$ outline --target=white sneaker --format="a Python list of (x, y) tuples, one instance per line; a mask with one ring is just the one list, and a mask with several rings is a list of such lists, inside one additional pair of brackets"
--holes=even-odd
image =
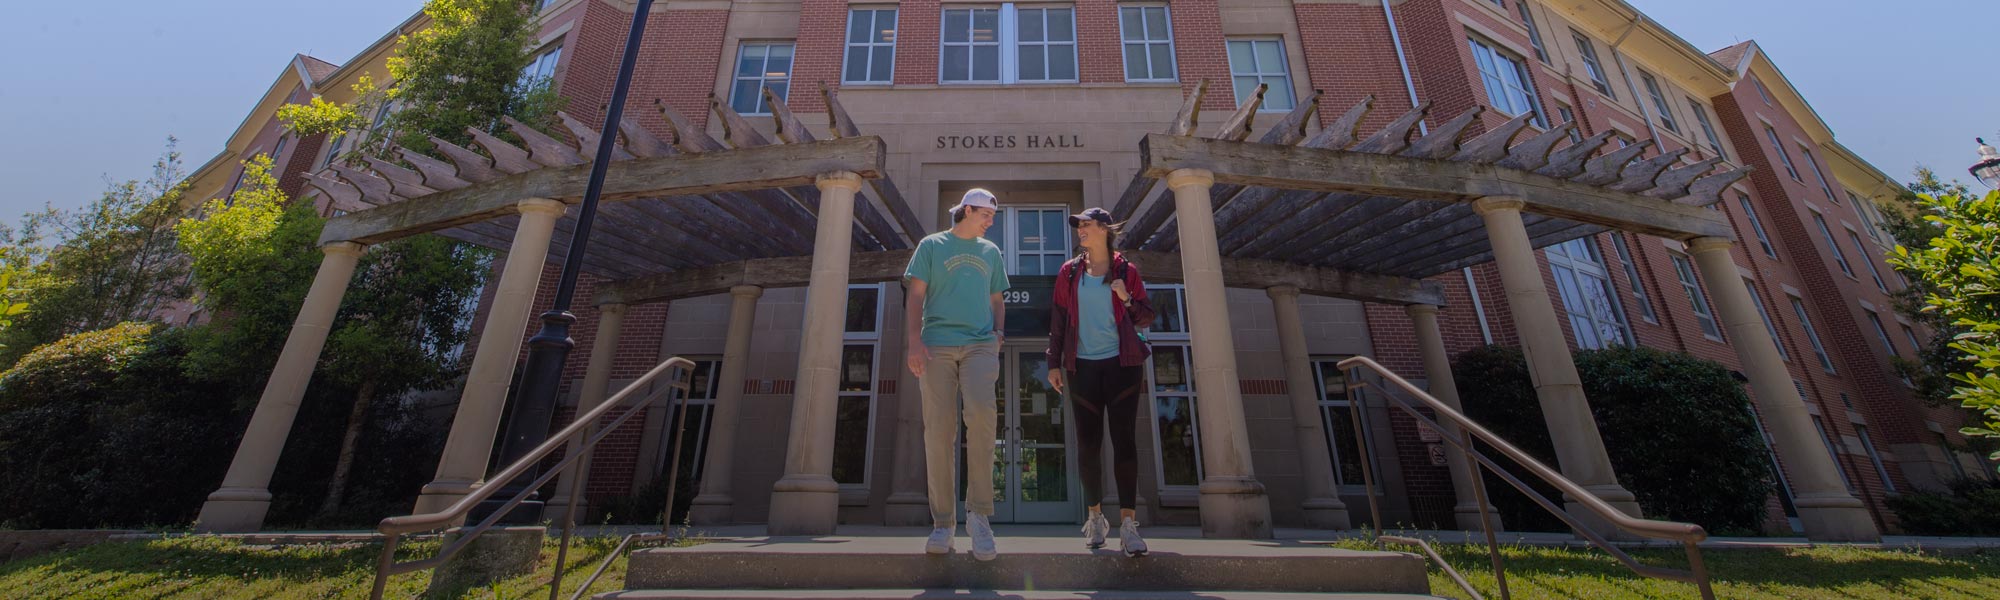
[(1101, 512), (1091, 512), (1082, 530), (1087, 539), (1087, 548), (1096, 549), (1104, 547), (1106, 539), (1110, 531), (1110, 525)]
[(972, 539), (972, 553), (975, 559), (982, 561), (990, 561), (997, 557), (997, 549), (993, 531), (987, 516), (976, 513), (970, 513), (966, 528)]
[(949, 555), (953, 550), (955, 527), (936, 527), (928, 538), (925, 547), (925, 553), (935, 555)]
[(1144, 555), (1149, 551), (1145, 541), (1139, 534), (1137, 520), (1128, 518), (1122, 521), (1120, 534), (1121, 538), (1121, 548), (1126, 555), (1135, 557)]

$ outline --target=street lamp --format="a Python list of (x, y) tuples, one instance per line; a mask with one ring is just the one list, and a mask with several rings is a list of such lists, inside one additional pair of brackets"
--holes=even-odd
[(1980, 160), (1969, 169), (1970, 173), (1990, 188), (2000, 189), (2000, 151), (1985, 143), (1982, 138), (1975, 138), (1979, 145)]
[[(617, 137), (617, 132), (653, 0), (638, 0), (605, 118), (576, 223), (551, 309), (541, 315), (542, 327), (528, 342), (529, 349), (497, 465), (510, 465), (546, 440), (555, 409), (556, 393), (564, 364), (575, 342), (569, 337), (569, 327), (577, 319), (568, 311), (574, 295), (602, 189)], [(536, 477), (532, 471), (506, 484), (505, 489), (475, 509), (474, 521), (497, 510)], [(539, 522), (542, 502), (531, 500), (521, 503), (503, 519), (505, 523)]]

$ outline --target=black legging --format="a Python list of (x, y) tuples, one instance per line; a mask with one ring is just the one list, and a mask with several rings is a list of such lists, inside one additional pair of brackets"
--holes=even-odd
[(1077, 370), (1071, 374), (1071, 397), (1075, 424), (1078, 429), (1079, 463), (1087, 505), (1097, 505), (1103, 497), (1102, 448), (1107, 412), (1114, 459), (1114, 470), (1120, 507), (1136, 510), (1136, 416), (1143, 384), (1142, 366), (1123, 367), (1115, 357), (1101, 360), (1075, 359)]

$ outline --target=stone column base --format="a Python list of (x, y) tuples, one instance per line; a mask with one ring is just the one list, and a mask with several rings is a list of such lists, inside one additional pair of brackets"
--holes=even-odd
[(468, 495), (478, 487), (478, 482), (443, 481), (434, 481), (422, 487), (420, 495), (411, 514), (430, 514), (444, 511), (461, 499)]
[(733, 519), (734, 500), (730, 496), (718, 495), (701, 495), (693, 499), (688, 517), (689, 523), (693, 525), (723, 525), (730, 524)]
[[(1614, 541), (1639, 541), (1650, 539), (1625, 532), (1579, 503), (1565, 500), (1564, 509), (1578, 521), (1607, 540)], [(1614, 500), (1610, 498), (1602, 498), (1615, 509), (1627, 515), (1640, 516), (1640, 508), (1634, 499)]]
[[(483, 586), (505, 579), (532, 572), (537, 564), (546, 530), (542, 527), (497, 527), (487, 530), (434, 570), (428, 595), (455, 596), (471, 588)], [(463, 529), (453, 529), (446, 532), (442, 539), (444, 546), (453, 543), (463, 534)]]
[(1269, 500), (1261, 483), (1249, 478), (1237, 478), (1227, 479), (1211, 477), (1200, 483), (1198, 503), (1204, 538), (1221, 539), (1272, 539), (1273, 533)]
[[(1481, 516), (1479, 508), (1476, 503), (1454, 506), (1454, 516), (1456, 527), (1461, 530), (1472, 532), (1481, 532), (1484, 528), (1481, 522)], [(1489, 511), (1487, 518), (1491, 520), (1492, 528), (1496, 533), (1505, 531), (1504, 523), (1496, 508), (1489, 504)]]
[(885, 509), (884, 526), (930, 526), (934, 525), (928, 502), (928, 497), (924, 494), (893, 494), (887, 498)]
[(769, 515), (768, 536), (787, 536), (828, 535), (834, 533), (838, 520), (839, 495), (838, 486), (829, 476), (808, 476), (780, 480), (774, 486)]
[(1844, 495), (1817, 498), (1806, 496), (1794, 498), (1807, 539), (1817, 542), (1880, 542), (1881, 535), (1865, 506), (1860, 500)]
[(1351, 529), (1352, 525), (1349, 513), (1345, 505), (1336, 498), (1309, 498), (1303, 504), (1306, 527), (1316, 529), (1343, 530)]
[(573, 501), (567, 498), (558, 497), (552, 499), (544, 505), (542, 518), (552, 523), (559, 523), (571, 511), (575, 511), (575, 523), (582, 524), (587, 523), (586, 518), (588, 514), (588, 505), (587, 501), (580, 499)]
[(209, 495), (200, 512), (194, 528), (199, 533), (245, 533), (259, 531), (269, 508), (271, 495), (268, 491), (236, 488), (223, 488)]

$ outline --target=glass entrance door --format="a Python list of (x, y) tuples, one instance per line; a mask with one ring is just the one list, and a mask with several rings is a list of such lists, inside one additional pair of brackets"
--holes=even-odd
[(1049, 388), (1047, 381), (1047, 362), (1038, 343), (1003, 348), (1001, 371), (996, 398), (999, 408), (993, 470), (994, 478), (995, 522), (1034, 523), (1070, 523), (1080, 519), (1070, 442), (1072, 438), (1063, 395)]

